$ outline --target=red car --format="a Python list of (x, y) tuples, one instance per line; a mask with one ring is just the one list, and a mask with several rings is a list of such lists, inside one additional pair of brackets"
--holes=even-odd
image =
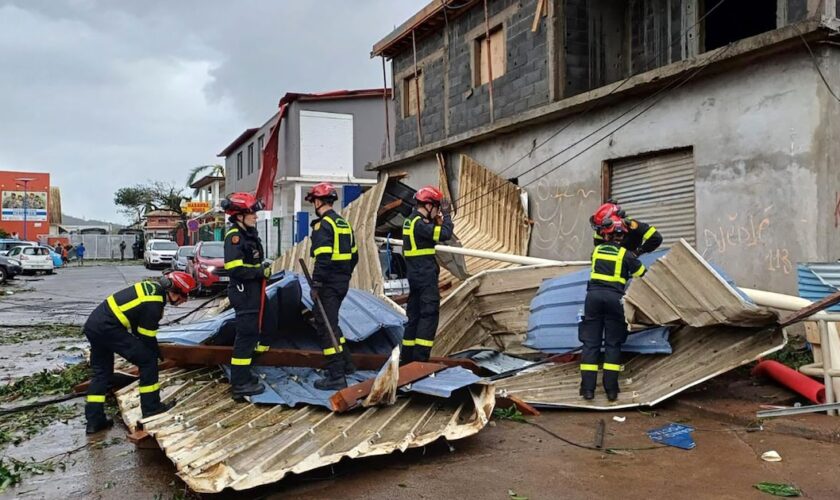
[(215, 241), (213, 242), (200, 242), (195, 247), (194, 256), (188, 258), (189, 263), (188, 270), (193, 276), (198, 284), (198, 293), (215, 289), (219, 289), (227, 287), (229, 280), (229, 275), (228, 271), (224, 269), (224, 243)]

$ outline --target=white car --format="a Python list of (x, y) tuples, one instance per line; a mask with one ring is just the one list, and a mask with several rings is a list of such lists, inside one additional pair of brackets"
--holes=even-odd
[(35, 246), (21, 246), (10, 249), (7, 257), (19, 260), (24, 274), (34, 273), (42, 271), (48, 274), (53, 274), (54, 270), (54, 265), (52, 257), (48, 249)]
[(144, 264), (147, 269), (157, 266), (160, 267), (169, 267), (174, 259), (179, 248), (177, 244), (168, 240), (153, 239), (146, 242), (144, 254)]

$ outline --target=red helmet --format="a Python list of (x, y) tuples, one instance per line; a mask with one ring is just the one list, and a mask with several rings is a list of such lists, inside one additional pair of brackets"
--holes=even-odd
[(310, 189), (305, 198), (306, 201), (312, 203), (316, 199), (323, 199), (332, 202), (338, 199), (337, 191), (331, 183), (324, 182), (316, 184)]
[(195, 289), (197, 285), (195, 279), (189, 274), (179, 271), (175, 271), (166, 274), (162, 284), (166, 290), (171, 290), (182, 295), (186, 296)]
[(425, 186), (416, 192), (414, 196), (417, 201), (423, 203), (431, 203), (436, 205), (441, 203), (443, 199), (443, 193), (437, 188), (433, 186)]
[(613, 202), (609, 201), (600, 206), (590, 219), (593, 226), (599, 226), (615, 215), (621, 216), (618, 212), (622, 212), (621, 207)]
[(612, 215), (610, 218), (603, 220), (600, 226), (599, 233), (603, 236), (611, 234), (622, 234), (627, 232), (627, 229), (623, 219), (616, 215)]
[(231, 194), (221, 201), (221, 208), (229, 215), (249, 213), (254, 213), (264, 209), (262, 202), (249, 193), (238, 192)]

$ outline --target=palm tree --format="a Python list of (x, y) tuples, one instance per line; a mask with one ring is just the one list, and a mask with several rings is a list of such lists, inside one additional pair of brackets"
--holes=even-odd
[[(201, 165), (194, 168), (190, 171), (186, 184), (188, 187), (201, 177), (205, 175), (224, 177), (225, 175), (225, 171), (224, 166), (216, 164), (209, 164), (207, 165)], [(199, 192), (199, 189), (193, 189), (193, 196), (198, 196)], [(203, 175), (198, 175), (203, 173)]]

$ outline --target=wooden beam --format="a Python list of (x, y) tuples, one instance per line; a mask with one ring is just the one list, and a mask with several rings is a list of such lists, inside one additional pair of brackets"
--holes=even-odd
[(396, 199), (396, 200), (381, 206), (377, 212), (377, 217), (381, 217), (384, 214), (401, 206), (404, 201), (400, 199)]
[[(330, 397), (330, 401), (333, 411), (338, 412), (345, 412), (357, 406), (360, 400), (365, 398), (371, 391), (375, 377), (348, 387), (337, 392)], [(426, 377), (434, 373), (444, 370), (447, 366), (440, 363), (411, 362), (399, 368), (399, 374), (397, 387), (401, 387)]]
[[(233, 350), (232, 346), (219, 346), (199, 345), (195, 346), (168, 344), (160, 344), (161, 356), (179, 365), (195, 365), (212, 366), (230, 363)], [(289, 349), (272, 349), (253, 358), (253, 365), (323, 368), (326, 364), (326, 358), (321, 352)], [(389, 357), (384, 354), (364, 354), (352, 353), (352, 361), (358, 369), (367, 370), (377, 370), (382, 367)], [(449, 358), (431, 358), (429, 362), (443, 364), (448, 367), (459, 366), (480, 374), (481, 370), (473, 361), (467, 359)]]
[(801, 321), (840, 302), (840, 291), (838, 291), (817, 302), (811, 304), (793, 313), (780, 321), (780, 326), (785, 327), (797, 322)]
[(539, 28), (539, 24), (540, 20), (544, 15), (545, 5), (545, 0), (538, 0), (534, 17), (531, 30), (533, 32), (537, 32)]

